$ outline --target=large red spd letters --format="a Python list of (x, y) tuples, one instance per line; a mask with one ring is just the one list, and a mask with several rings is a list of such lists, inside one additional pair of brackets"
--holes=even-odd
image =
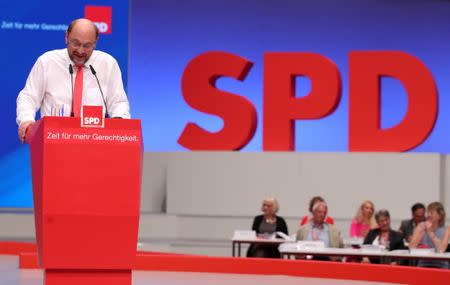
[[(404, 52), (396, 51), (353, 51), (349, 56), (349, 151), (407, 151), (421, 144), (428, 136), (434, 127), (438, 111), (438, 94), (432, 75), (425, 65), (417, 58)], [(269, 52), (264, 54), (263, 99), (263, 151), (286, 151), (295, 150), (295, 120), (307, 120), (324, 118), (334, 112), (338, 105), (342, 94), (342, 80), (338, 69), (334, 62), (320, 54), (301, 52)], [(219, 77), (229, 77), (244, 81), (252, 66), (252, 62), (234, 54), (223, 52), (207, 52), (196, 57), (187, 65), (182, 78), (182, 91), (184, 99), (192, 108), (205, 113), (219, 116), (224, 122), (222, 129), (214, 134), (191, 122), (187, 124), (178, 141), (183, 146), (192, 150), (239, 150), (249, 143), (255, 133), (257, 122), (257, 112), (252, 103), (244, 97), (217, 89), (215, 83)], [(380, 81), (382, 77), (391, 77), (400, 81), (406, 90), (408, 101), (407, 112), (400, 123), (390, 128), (381, 129), (381, 106)], [(295, 79), (299, 76), (307, 77), (311, 83), (311, 89), (308, 95), (303, 97), (295, 97)]]

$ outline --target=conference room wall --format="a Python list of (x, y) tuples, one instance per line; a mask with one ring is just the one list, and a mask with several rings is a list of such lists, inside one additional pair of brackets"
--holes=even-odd
[[(449, 174), (444, 165), (449, 162), (447, 157), (442, 157), (438, 154), (412, 153), (309, 153), (287, 152), (179, 152), (168, 153), (166, 170), (167, 213), (181, 215), (247, 217), (260, 213), (261, 200), (267, 196), (277, 197), (280, 203), (280, 215), (287, 217), (300, 217), (306, 213), (309, 200), (312, 196), (321, 195), (326, 199), (329, 205), (329, 214), (338, 219), (351, 219), (361, 201), (368, 199), (373, 200), (377, 208), (388, 208), (394, 220), (409, 217), (411, 205), (418, 201), (426, 203), (439, 200), (448, 205), (448, 186)], [(149, 154), (145, 164), (162, 163), (152, 160), (158, 154)], [(151, 190), (144, 185), (143, 192)], [(163, 191), (163, 186), (154, 191)], [(149, 175), (155, 177), (145, 171), (144, 176)], [(160, 187), (165, 183), (159, 182)]]
[(442, 155), (441, 160), (441, 180), (442, 188), (440, 200), (443, 201), (446, 210), (447, 216), (447, 225), (449, 225), (450, 219), (450, 155)]
[(167, 176), (168, 152), (144, 152), (144, 157), (142, 182), (141, 199), (141, 213), (161, 213), (165, 212), (165, 202), (167, 189)]

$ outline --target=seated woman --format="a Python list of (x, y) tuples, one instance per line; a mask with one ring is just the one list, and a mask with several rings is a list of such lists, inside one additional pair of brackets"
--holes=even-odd
[[(266, 237), (278, 231), (284, 233), (288, 236), (288, 230), (287, 225), (284, 219), (276, 215), (279, 209), (278, 203), (276, 199), (271, 197), (263, 199), (262, 208), (263, 215), (256, 216), (252, 226), (252, 230), (256, 231), (258, 236)], [(249, 248), (247, 252), (247, 257), (279, 258), (281, 258), (280, 252), (278, 250), (278, 245), (264, 245), (252, 244)]]
[[(310, 200), (309, 205), (309, 210), (310, 214), (303, 217), (300, 222), (300, 226), (302, 226), (309, 223), (309, 222), (312, 218), (312, 210), (315, 204), (319, 202), (325, 202), (325, 200), (320, 196), (315, 196)], [(332, 217), (327, 216), (324, 221), (328, 224), (334, 224), (334, 221)]]
[[(440, 202), (433, 202), (427, 206), (427, 220), (418, 224), (415, 229), (413, 235), (409, 244), (409, 248), (433, 248), (440, 253), (445, 252), (448, 246), (450, 235), (450, 227), (445, 227), (445, 210), (443, 206)], [(442, 268), (449, 268), (449, 261), (429, 260), (419, 260), (416, 266)]]
[[(403, 235), (399, 232), (391, 229), (390, 220), (390, 215), (387, 209), (383, 209), (378, 211), (375, 215), (375, 219), (378, 225), (378, 228), (370, 230), (366, 236), (364, 240), (363, 244), (370, 244), (374, 245), (383, 246), (388, 250), (404, 249)], [(370, 258), (371, 263), (380, 263), (380, 259), (376, 258)], [(368, 262), (370, 260), (365, 257), (362, 262)], [(390, 263), (389, 260), (383, 260), (383, 263)]]
[(360, 206), (351, 224), (350, 229), (350, 238), (365, 238), (368, 232), (372, 229), (376, 228), (377, 224), (374, 217), (375, 208), (373, 202), (366, 200)]

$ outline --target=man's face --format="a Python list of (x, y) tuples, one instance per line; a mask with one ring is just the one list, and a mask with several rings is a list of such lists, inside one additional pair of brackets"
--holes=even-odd
[(412, 217), (416, 225), (420, 223), (421, 222), (425, 221), (425, 209), (419, 208), (413, 212), (413, 216)]
[(323, 223), (327, 214), (327, 207), (323, 205), (319, 205), (314, 209), (313, 210), (313, 220), (315, 224), (319, 224), (319, 225)]
[(92, 27), (80, 24), (76, 24), (73, 28), (69, 35), (66, 32), (66, 43), (70, 59), (78, 66), (81, 66), (85, 64), (92, 54), (95, 48), (97, 40), (96, 36), (95, 31)]

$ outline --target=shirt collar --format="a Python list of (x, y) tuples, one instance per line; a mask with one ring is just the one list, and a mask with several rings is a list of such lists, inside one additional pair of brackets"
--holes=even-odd
[(70, 64), (74, 67), (76, 66), (74, 62), (70, 59), (69, 55), (68, 50), (67, 48), (64, 49), (65, 61), (68, 63), (66, 64)]
[(324, 221), (320, 226), (316, 224), (312, 221), (311, 220), (312, 228), (317, 229), (322, 229), (326, 227), (327, 225), (328, 224)]
[[(95, 55), (95, 50), (94, 50), (91, 55), (89, 59), (88, 59), (84, 65), (85, 67), (89, 68), (89, 65), (92, 65), (90, 64), (94, 65), (93, 63)], [(94, 68), (96, 67), (94, 66), (93, 66)]]

